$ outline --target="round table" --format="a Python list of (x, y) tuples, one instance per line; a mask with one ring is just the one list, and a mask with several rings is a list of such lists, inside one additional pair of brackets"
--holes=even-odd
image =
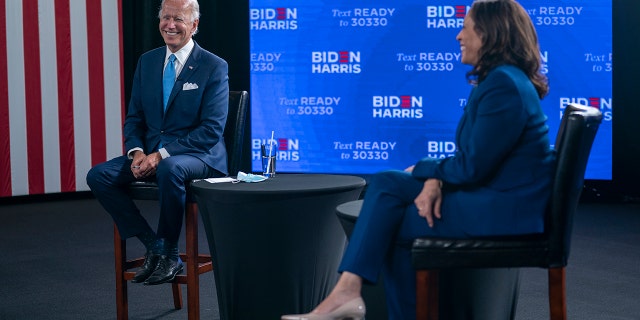
[(339, 204), (358, 199), (366, 183), (364, 179), (355, 176), (310, 174), (281, 174), (260, 183), (212, 183), (202, 180), (192, 183), (191, 187), (201, 213), (212, 257), (221, 319), (278, 319), (283, 314), (310, 312), (330, 292), (338, 278), (337, 268), (346, 244), (346, 237), (335, 214), (335, 208)]

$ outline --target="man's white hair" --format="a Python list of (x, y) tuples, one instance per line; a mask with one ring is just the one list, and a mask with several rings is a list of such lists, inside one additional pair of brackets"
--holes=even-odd
[[(189, 8), (190, 12), (190, 19), (191, 19), (190, 23), (192, 23), (195, 21), (200, 19), (200, 15), (199, 4), (197, 0), (187, 0), (187, 5), (185, 5)], [(158, 13), (158, 18), (161, 19), (162, 17), (162, 10), (164, 6), (166, 0), (162, 0)], [(198, 30), (197, 26), (192, 35), (192, 36), (196, 34), (197, 34)]]

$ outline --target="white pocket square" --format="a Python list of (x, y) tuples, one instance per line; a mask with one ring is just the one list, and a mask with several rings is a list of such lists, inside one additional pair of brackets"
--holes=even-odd
[(182, 90), (193, 90), (198, 88), (198, 85), (194, 83), (184, 83), (183, 86)]

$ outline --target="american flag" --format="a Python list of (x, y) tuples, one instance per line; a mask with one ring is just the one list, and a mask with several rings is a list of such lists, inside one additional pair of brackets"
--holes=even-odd
[(122, 121), (124, 112), (121, 21), (121, 0), (0, 0), (0, 21), (5, 23), (0, 34), (0, 197), (79, 191), (88, 190), (85, 180), (86, 172), (95, 164), (122, 154)]

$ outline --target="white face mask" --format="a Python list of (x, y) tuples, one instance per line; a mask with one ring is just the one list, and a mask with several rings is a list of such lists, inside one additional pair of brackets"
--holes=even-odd
[(237, 179), (233, 182), (247, 182), (251, 183), (256, 182), (261, 182), (267, 180), (267, 177), (265, 177), (261, 175), (248, 174), (241, 171), (239, 171), (237, 175)]

